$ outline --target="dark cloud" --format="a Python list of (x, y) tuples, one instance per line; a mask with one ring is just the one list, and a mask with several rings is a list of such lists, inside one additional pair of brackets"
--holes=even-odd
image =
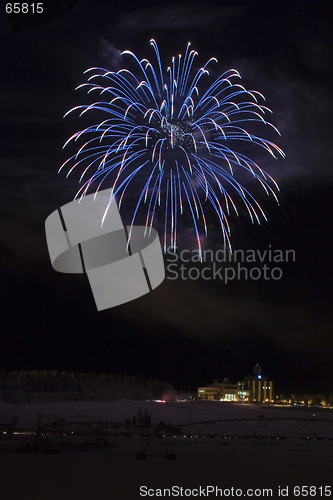
[(201, 4), (180, 3), (176, 5), (160, 5), (133, 12), (125, 12), (120, 14), (116, 27), (119, 32), (130, 30), (131, 32), (144, 31), (155, 29), (170, 29), (177, 30), (187, 28), (198, 28), (207, 26), (213, 23), (219, 22), (222, 30), (224, 25), (236, 21), (246, 10), (246, 6), (231, 6), (227, 7), (219, 6), (210, 6), (209, 10), (205, 5)]
[[(215, 287), (201, 281), (167, 281), (150, 296), (145, 296), (129, 305), (120, 307), (117, 313), (129, 319), (136, 320), (142, 328), (148, 325), (160, 325), (165, 329), (180, 331), (187, 336), (205, 342), (218, 341), (222, 342), (227, 339), (246, 336), (247, 332), (251, 331), (273, 343), (280, 348), (296, 355), (301, 348), (303, 353), (309, 354), (313, 351), (322, 354), (332, 350), (329, 326), (332, 318), (326, 303), (326, 308), (320, 307), (320, 311), (309, 308), (305, 311), (302, 304), (292, 302), (288, 303), (274, 302), (267, 292), (267, 298), (256, 297), (253, 293), (256, 287), (244, 283), (238, 284), (239, 288), (246, 287), (249, 293), (244, 296), (233, 285), (227, 285), (222, 282), (215, 283)], [(272, 283), (271, 288), (279, 285)]]
[(105, 61), (107, 65), (107, 69), (117, 71), (121, 68), (122, 59), (121, 55), (122, 51), (118, 49), (111, 43), (107, 39), (103, 38), (101, 40), (101, 56)]

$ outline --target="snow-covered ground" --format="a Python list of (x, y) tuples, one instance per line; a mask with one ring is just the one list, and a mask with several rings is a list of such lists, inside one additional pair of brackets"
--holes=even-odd
[[(108, 421), (121, 423), (137, 414), (139, 408), (151, 414), (153, 426), (161, 421), (175, 425), (191, 423), (192, 438), (175, 437), (169, 432), (165, 432), (166, 437), (161, 441), (156, 437), (142, 437), (140, 432), (121, 433), (108, 436), (108, 444), (113, 446), (94, 450), (88, 448), (80, 453), (71, 448), (57, 455), (49, 455), (42, 453), (0, 453), (0, 500), (134, 500), (142, 498), (139, 488), (144, 485), (150, 488), (170, 488), (174, 485), (185, 488), (195, 489), (199, 486), (215, 485), (221, 488), (265, 488), (272, 488), (272, 498), (278, 498), (278, 488), (289, 486), (288, 498), (297, 498), (292, 492), (294, 485), (332, 486), (333, 454), (333, 440), (312, 440), (290, 437), (285, 440), (267, 439), (236, 439), (219, 437), (218, 423), (214, 437), (212, 427), (202, 431), (203, 438), (195, 438), (195, 422), (223, 419), (242, 419), (253, 418), (246, 425), (256, 424), (262, 419), (283, 418), (283, 431), (294, 435), (295, 421), (288, 418), (298, 418), (305, 426), (301, 431), (300, 436), (310, 433), (311, 429), (306, 426), (307, 419), (318, 419), (317, 436), (323, 428), (322, 419), (330, 421), (328, 429), (333, 427), (333, 411), (328, 409), (276, 408), (262, 406), (200, 401), (160, 403), (151, 401), (136, 401), (121, 400), (114, 402), (74, 402), (15, 405), (0, 404), (0, 420), (11, 414), (18, 417), (17, 427), (28, 426), (36, 428), (39, 411), (44, 425), (61, 418), (68, 422)], [(94, 443), (94, 437), (78, 436), (74, 439)], [(167, 460), (165, 451), (175, 454), (175, 460)], [(147, 454), (144, 460), (137, 460), (138, 453), (143, 451)], [(323, 497), (318, 489), (315, 498)], [(56, 439), (70, 440), (67, 435)], [(145, 498), (159, 498), (154, 495)], [(233, 433), (238, 434), (233, 426)]]
[(67, 422), (74, 421), (105, 421), (122, 422), (129, 418), (130, 419), (137, 414), (139, 407), (142, 411), (146, 410), (151, 416), (153, 426), (161, 421), (175, 425), (184, 424), (190, 420), (196, 422), (210, 420), (240, 418), (256, 418), (260, 416), (271, 418), (285, 417), (300, 418), (312, 418), (313, 414), (320, 418), (333, 420), (333, 410), (329, 409), (294, 407), (271, 407), (263, 405), (256, 405), (220, 402), (198, 401), (161, 402), (149, 401), (120, 400), (112, 402), (106, 402), (100, 401), (23, 404), (11, 405), (7, 403), (0, 403), (0, 421), (5, 422), (9, 417), (10, 413), (18, 418), (18, 426), (37, 423), (38, 413), (42, 415), (43, 423), (58, 418), (64, 418)]
[[(176, 460), (168, 460), (164, 457), (148, 457), (144, 460), (135, 459), (140, 446), (129, 439), (118, 448), (78, 453), (62, 453), (58, 455), (48, 455), (37, 453), (24, 455), (13, 453), (0, 453), (0, 500), (140, 500), (139, 488), (144, 485), (150, 488), (170, 488), (174, 485), (193, 489), (200, 486), (215, 485), (221, 488), (271, 488), (273, 492), (272, 498), (278, 498), (278, 488), (288, 486), (290, 491), (287, 498), (296, 498), (291, 492), (294, 486), (323, 486), (332, 485), (332, 474), (333, 464), (332, 455), (319, 452), (286, 452), (279, 450), (266, 451), (259, 448), (243, 451), (234, 450), (233, 447), (191, 446), (186, 444), (175, 446)], [(156, 495), (145, 498), (158, 498)], [(158, 451), (158, 446), (151, 450)], [(319, 491), (315, 498), (320, 498)]]

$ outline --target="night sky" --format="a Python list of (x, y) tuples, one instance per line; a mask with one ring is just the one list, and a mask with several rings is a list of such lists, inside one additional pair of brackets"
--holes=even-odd
[[(318, 392), (333, 391), (332, 278), (332, 129), (333, 33), (329, 2), (249, 2), (243, 1), (197, 2), (115, 2), (103, 0), (82, 0), (66, 14), (39, 26), (13, 32), (3, 7), (0, 12), (1, 34), (1, 63), (0, 94), (2, 114), (1, 148), (0, 247), (1, 256), (0, 369), (54, 369), (122, 373), (160, 379), (180, 389), (192, 389), (224, 377), (236, 381), (251, 373), (254, 365), (258, 362), (280, 391)], [(81, 104), (85, 94), (74, 90), (84, 79), (83, 72), (94, 65), (117, 70), (125, 63), (119, 52), (128, 49), (142, 57), (154, 58), (149, 43), (151, 37), (157, 40), (165, 67), (172, 56), (184, 51), (188, 40), (199, 53), (198, 65), (215, 56), (219, 61), (213, 70), (215, 77), (232, 67), (241, 73), (245, 87), (262, 91), (273, 113), (271, 120), (283, 136), (274, 138), (287, 157), (276, 161), (259, 151), (255, 159), (280, 185), (279, 206), (263, 196), (262, 200), (269, 221), (254, 227), (246, 217), (231, 218), (233, 248), (295, 250), (296, 261), (282, 264), (283, 276), (279, 281), (236, 281), (226, 284), (220, 281), (166, 280), (154, 291), (132, 302), (97, 313), (86, 276), (61, 274), (53, 271), (49, 259), (45, 236), (45, 220), (50, 213), (72, 200), (77, 190), (77, 177), (67, 178), (57, 170), (70, 154), (61, 147), (80, 126), (77, 115), (61, 118), (72, 107)], [(184, 230), (181, 240), (182, 248), (193, 249), (193, 233)], [(212, 233), (204, 246), (217, 250), (220, 244), (212, 223)]]

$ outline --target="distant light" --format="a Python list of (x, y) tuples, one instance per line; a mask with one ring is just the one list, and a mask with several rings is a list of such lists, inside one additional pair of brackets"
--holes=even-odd
[(258, 375), (258, 379), (261, 379), (261, 375)]

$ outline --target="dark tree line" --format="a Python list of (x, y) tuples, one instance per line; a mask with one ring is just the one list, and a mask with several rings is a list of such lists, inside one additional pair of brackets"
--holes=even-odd
[(56, 370), (46, 370), (40, 371), (34, 370), (22, 371), (0, 371), (0, 399), (5, 402), (20, 403), (41, 401), (90, 400), (100, 400), (105, 401), (121, 399), (159, 399), (164, 392), (172, 388), (169, 384), (156, 380), (139, 378), (132, 376), (102, 373), (98, 374), (90, 372), (84, 373), (71, 372)]

